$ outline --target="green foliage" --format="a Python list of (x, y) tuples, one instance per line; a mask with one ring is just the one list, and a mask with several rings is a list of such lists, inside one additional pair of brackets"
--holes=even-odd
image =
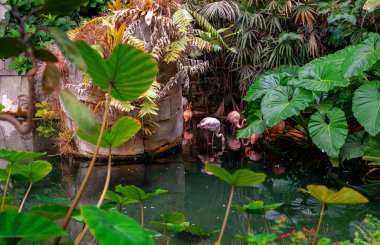
[(367, 203), (368, 199), (361, 194), (355, 190), (350, 188), (344, 187), (337, 192), (332, 191), (327, 188), (326, 186), (318, 185), (307, 185), (306, 190), (302, 189), (302, 191), (311, 195), (315, 198), (319, 200), (324, 203), (337, 204), (348, 204)]
[(231, 185), (236, 186), (250, 186), (261, 183), (265, 180), (266, 176), (264, 173), (256, 173), (248, 169), (240, 169), (235, 172), (231, 174), (224, 169), (222, 168), (209, 163), (208, 162), (205, 166), (205, 167), (208, 171), (213, 173), (213, 175), (217, 177)]
[(141, 226), (133, 219), (126, 215), (122, 214), (115, 210), (105, 211), (95, 207), (89, 206), (85, 206), (81, 208), (81, 212), (87, 225), (88, 225), (90, 231), (98, 242), (103, 245), (110, 245), (115, 244), (115, 237), (117, 237), (117, 244), (145, 245), (154, 244), (153, 240), (152, 240)]
[[(22, 43), (18, 38), (8, 37), (4, 37), (0, 38), (0, 58), (5, 59), (10, 57), (17, 56), (24, 52), (25, 51), (25, 47)], [(13, 47), (11, 48), (8, 47)]]
[[(29, 163), (25, 165), (26, 164), (13, 164), (12, 168), (11, 177), (14, 180), (22, 182), (30, 182), (34, 183), (42, 179), (48, 175), (52, 170), (52, 166), (49, 162), (42, 160), (38, 160)], [(8, 164), (7, 171), (9, 171), (10, 164), (9, 166)]]
[(10, 150), (4, 149), (0, 149), (0, 159), (13, 163), (21, 162), (23, 161), (32, 159), (38, 157), (43, 156), (47, 153), (26, 152), (22, 151)]
[(5, 110), (5, 106), (2, 104), (0, 104), (0, 113), (4, 108)]
[[(114, 125), (112, 126), (110, 131), (105, 131), (101, 143), (101, 147), (110, 147), (108, 146), (117, 147), (128, 141), (137, 134), (137, 133), (141, 128), (140, 122), (136, 119), (126, 116), (124, 116), (116, 121)], [(77, 133), (81, 138), (95, 145), (96, 145), (100, 132), (100, 128), (98, 125), (96, 133), (90, 136), (81, 130)]]
[[(31, 208), (31, 213), (33, 213), (46, 218), (52, 221), (58, 220), (64, 218), (69, 209), (69, 207), (56, 203), (49, 203), (41, 205), (35, 206)], [(75, 210), (73, 215), (75, 216), (80, 214), (80, 210)]]
[(5, 212), (0, 212), (0, 218), (2, 222), (0, 222), (0, 244), (8, 244), (7, 242), (11, 242), (10, 244), (14, 244), (14, 240), (10, 240), (13, 239), (19, 240), (22, 239), (44, 239), (56, 236), (65, 236), (66, 234), (59, 226), (47, 219), (35, 214), (29, 213)]
[[(116, 99), (123, 101), (131, 101), (138, 98), (149, 89), (157, 74), (158, 70), (157, 64), (151, 56), (136, 48), (129, 46), (119, 44), (114, 48), (110, 57), (106, 62), (97, 51), (93, 49), (84, 42), (78, 41), (76, 45), (85, 61), (87, 65), (87, 71), (91, 76), (95, 84), (104, 91), (108, 91), (108, 87), (111, 86), (111, 95)], [(123, 70), (122, 67), (126, 67), (128, 68)]]
[(274, 210), (283, 205), (283, 203), (275, 203), (267, 205), (264, 205), (264, 202), (260, 200), (256, 201), (254, 201), (246, 205), (244, 205), (236, 208), (240, 211), (245, 212), (249, 214), (256, 214), (261, 215), (265, 214), (270, 211)]
[(67, 0), (63, 1), (57, 0), (45, 0), (42, 11), (47, 12), (53, 15), (64, 15), (68, 14), (72, 11), (76, 10), (82, 5), (86, 4), (90, 0)]
[(345, 143), (342, 147), (340, 151), (339, 157), (342, 161), (360, 157), (362, 157), (364, 153), (363, 141), (364, 139), (364, 132), (356, 132), (348, 135)]
[(23, 56), (17, 56), (14, 61), (14, 62), (10, 64), (9, 68), (15, 69), (15, 70), (19, 76), (20, 75), (27, 73), (32, 67), (31, 60)]
[(38, 135), (47, 138), (49, 138), (53, 136), (57, 133), (56, 126), (54, 123), (54, 119), (56, 119), (56, 115), (53, 110), (49, 109), (49, 104), (45, 100), (38, 103), (36, 103), (35, 106), (37, 110), (35, 114), (36, 119), (40, 121), (40, 123), (36, 130), (38, 133)]
[(65, 108), (69, 114), (71, 118), (81, 130), (85, 132), (86, 134), (91, 135), (95, 134), (97, 129), (95, 118), (93, 112), (91, 111), (73, 95), (67, 91), (61, 91), (60, 96), (60, 97)]
[(117, 185), (119, 186), (116, 186), (116, 191), (123, 194), (126, 197), (137, 202), (142, 202), (146, 200), (154, 197), (168, 192), (167, 190), (159, 189), (152, 193), (146, 193), (141, 189), (136, 186), (132, 185), (126, 186)]
[(236, 235), (236, 238), (241, 241), (251, 244), (264, 245), (273, 243), (276, 239), (277, 238), (276, 234), (269, 234), (265, 233), (257, 234), (254, 235), (250, 233), (249, 234), (242, 236), (244, 235)]

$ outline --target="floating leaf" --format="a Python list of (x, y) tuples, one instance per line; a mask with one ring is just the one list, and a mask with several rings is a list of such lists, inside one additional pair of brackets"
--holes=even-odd
[(169, 192), (167, 190), (159, 189), (152, 193), (146, 193), (141, 189), (133, 185), (123, 186), (119, 185), (117, 186), (116, 187), (116, 191), (123, 194), (124, 195), (129, 198), (136, 201), (141, 202), (146, 200), (164, 193), (165, 193)]
[(3, 37), (1, 38), (0, 39), (0, 58), (2, 59), (6, 59), (8, 58), (17, 56), (24, 52), (25, 52), (26, 49), (21, 40), (17, 38), (7, 37)]
[(315, 198), (325, 203), (342, 204), (351, 204), (364, 203), (368, 202), (368, 199), (361, 194), (355, 190), (350, 188), (344, 187), (337, 192), (332, 191), (327, 188), (326, 186), (320, 185), (307, 185), (306, 190), (302, 189), (303, 192), (308, 193)]
[(361, 43), (356, 46), (353, 52), (344, 62), (342, 66), (344, 76), (347, 78), (353, 77), (358, 75), (372, 67), (380, 58), (380, 34), (371, 34), (370, 37), (365, 40)]
[(380, 130), (380, 91), (379, 93), (380, 85), (380, 81), (372, 81), (369, 83), (364, 84), (355, 91), (352, 103), (352, 110), (355, 117), (361, 125), (363, 125), (366, 130), (370, 135), (375, 136)]
[(43, 11), (51, 14), (54, 15), (62, 16), (67, 15), (71, 12), (75, 10), (79, 9), (79, 7), (85, 5), (90, 0), (63, 0), (65, 1), (59, 0), (46, 0), (44, 5), (43, 6)]
[(42, 61), (47, 62), (58, 62), (58, 60), (54, 54), (49, 51), (45, 49), (34, 49), (33, 51), (35, 58), (36, 58)]
[(205, 166), (206, 167), (207, 171), (211, 172), (217, 177), (230, 184), (230, 185), (239, 186), (250, 186), (261, 183), (265, 180), (266, 176), (264, 173), (256, 173), (248, 169), (240, 169), (235, 172), (231, 175), (229, 172), (222, 168), (209, 163), (208, 162)]
[(42, 87), (45, 95), (49, 95), (58, 87), (60, 79), (60, 73), (57, 67), (54, 63), (48, 62), (47, 61), (45, 70), (43, 74), (43, 78)]
[(60, 96), (60, 97), (65, 108), (69, 114), (71, 118), (82, 131), (89, 135), (92, 135), (96, 133), (97, 127), (94, 115), (92, 111), (91, 111), (73, 95), (67, 91), (61, 91)]
[(121, 213), (115, 210), (105, 211), (95, 207), (89, 206), (85, 206), (81, 208), (81, 212), (87, 225), (88, 225), (89, 229), (95, 238), (100, 244), (105, 245), (115, 245), (115, 241), (118, 244), (145, 245), (154, 244), (153, 240), (149, 237), (143, 228), (133, 219), (128, 216)]
[(253, 84), (249, 89), (244, 99), (245, 100), (249, 102), (254, 101), (262, 97), (268, 92), (277, 87), (282, 85), (286, 85), (287, 82), (291, 76), (290, 74), (284, 72), (284, 73), (265, 74), (260, 76), (257, 80), (255, 80)]
[(19, 151), (14, 150), (0, 149), (0, 159), (6, 160), (6, 161), (14, 163), (32, 159), (37, 157), (44, 156), (46, 153), (29, 152)]
[[(13, 180), (25, 182), (29, 182), (30, 180), (34, 183), (42, 179), (48, 175), (52, 170), (52, 166), (49, 162), (41, 160), (36, 160), (38, 161), (34, 161), (27, 164), (13, 164), (12, 168), (11, 177)], [(7, 171), (10, 166), (8, 164)]]
[[(79, 50), (64, 32), (57, 28), (51, 28), (50, 30), (53, 37), (57, 45), (66, 58), (75, 65), (82, 71), (85, 71), (87, 67), (85, 62)], [(63, 2), (64, 4), (64, 1), (60, 1)]]
[(337, 158), (339, 154), (340, 149), (345, 142), (348, 132), (347, 124), (345, 115), (343, 111), (337, 108), (333, 108), (326, 113), (322, 112), (316, 112), (311, 116), (309, 121), (308, 128), (310, 136), (315, 144), (332, 158)]
[(65, 236), (66, 234), (59, 226), (47, 219), (35, 214), (29, 213), (5, 212), (0, 212), (0, 239), (8, 239), (12, 238), (25, 239), (44, 239), (56, 236)]
[(364, 153), (363, 143), (364, 137), (364, 132), (356, 132), (352, 134), (349, 134), (346, 140), (344, 145), (342, 147), (339, 154), (339, 159), (340, 157), (341, 161), (347, 160), (355, 158), (362, 157)]
[(90, 75), (97, 86), (104, 91), (108, 91), (109, 83), (112, 85), (111, 94), (114, 98), (123, 101), (132, 101), (138, 98), (148, 90), (155, 79), (158, 71), (158, 68), (156, 63), (152, 57), (141, 50), (133, 47), (120, 44), (115, 47), (110, 58), (107, 62), (103, 60), (99, 53), (82, 41), (79, 41), (75, 43), (80, 50), (82, 55), (85, 60), (88, 67), (87, 71)]
[(261, 107), (264, 119), (266, 123), (269, 127), (273, 127), (281, 121), (290, 117), (298, 114), (309, 105), (309, 103), (312, 99), (312, 94), (308, 91), (304, 89), (300, 88), (295, 89), (288, 87), (280, 86), (268, 92), (264, 97), (261, 104)]

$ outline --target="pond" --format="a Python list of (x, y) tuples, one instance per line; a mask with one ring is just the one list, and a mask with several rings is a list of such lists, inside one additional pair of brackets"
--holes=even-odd
[[(323, 165), (317, 165), (324, 159), (315, 159), (307, 152), (294, 158), (288, 154), (276, 154), (241, 147), (241, 142), (228, 135), (224, 150), (216, 137), (215, 149), (208, 146), (202, 133), (196, 130), (186, 131), (182, 146), (167, 155), (126, 164), (118, 160), (112, 169), (110, 189), (114, 190), (115, 185), (136, 185), (147, 191), (153, 191), (157, 188), (168, 189), (168, 193), (146, 201), (145, 206), (147, 224), (159, 214), (175, 211), (183, 212), (190, 223), (204, 228), (208, 230), (217, 230), (221, 228), (229, 194), (229, 186), (217, 178), (207, 173), (204, 169), (204, 162), (210, 162), (223, 167), (232, 172), (239, 168), (249, 168), (258, 172), (264, 172), (268, 175), (266, 181), (262, 184), (251, 187), (237, 188), (234, 195), (234, 204), (243, 205), (255, 200), (262, 200), (268, 204), (280, 202), (285, 204), (280, 208), (267, 214), (271, 226), (275, 225), (274, 221), (283, 215), (286, 219), (285, 223), (287, 232), (295, 229), (299, 230), (304, 227), (310, 229), (316, 226), (321, 205), (318, 201), (301, 192), (300, 189), (311, 183), (324, 184), (332, 188), (340, 189), (345, 184), (356, 185), (351, 176), (326, 177), (326, 171)], [(35, 196), (40, 195), (50, 197), (73, 197), (77, 190), (85, 174), (87, 161), (81, 160), (66, 160), (56, 159), (54, 171), (45, 181), (36, 184), (32, 192), (27, 208), (38, 202)], [(380, 211), (378, 202), (374, 200), (367, 204), (355, 205), (328, 205), (321, 230), (319, 235), (329, 237), (334, 241), (352, 238), (354, 225), (359, 223), (368, 212), (379, 217)], [(106, 170), (106, 166), (96, 166), (88, 187), (80, 204), (95, 204), (103, 187)], [(224, 239), (224, 244), (240, 244), (235, 238), (235, 234), (244, 234), (247, 229), (247, 217), (233, 208)], [(200, 241), (187, 236), (176, 236), (171, 239), (171, 244), (196, 244)], [(139, 204), (131, 204), (122, 207), (122, 211), (139, 220)], [(253, 216), (251, 222), (254, 233), (264, 232), (264, 228), (262, 218)], [(83, 226), (72, 222), (69, 228), (70, 237), (75, 237)], [(211, 244), (218, 239), (215, 233), (206, 244)], [(24, 188), (16, 188), (16, 193), (22, 195)], [(92, 239), (88, 236), (85, 241), (86, 245)]]

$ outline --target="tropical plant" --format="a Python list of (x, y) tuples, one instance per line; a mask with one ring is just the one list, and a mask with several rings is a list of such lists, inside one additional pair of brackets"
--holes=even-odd
[(297, 129), (301, 128), (304, 137), (310, 137), (311, 141), (331, 158), (343, 160), (360, 157), (364, 160), (377, 161), (378, 152), (369, 146), (376, 143), (380, 129), (380, 122), (377, 116), (379, 112), (377, 108), (379, 101), (379, 86), (377, 70), (377, 64), (380, 59), (380, 34), (370, 34), (368, 38), (356, 46), (349, 46), (335, 53), (314, 60), (302, 67), (283, 68), (267, 72), (258, 78), (248, 91), (245, 99), (248, 103), (246, 110), (248, 115), (246, 128), (237, 132), (239, 137), (244, 138), (248, 137), (254, 133), (259, 134), (264, 133), (265, 129), (274, 126), (283, 120), (288, 120), (285, 136), (291, 137), (292, 128)]
[(330, 190), (325, 186), (317, 185), (307, 185), (306, 190), (302, 189), (302, 191), (311, 195), (322, 202), (322, 206), (318, 223), (314, 238), (313, 240), (314, 244), (316, 243), (319, 231), (322, 221), (326, 204), (353, 204), (364, 203), (368, 202), (368, 199), (355, 190), (350, 188), (344, 187), (340, 190), (338, 192), (334, 192)]
[(219, 236), (217, 243), (221, 244), (226, 227), (234, 194), (235, 187), (243, 187), (252, 186), (260, 183), (264, 181), (267, 176), (263, 173), (256, 173), (248, 169), (241, 169), (232, 174), (222, 168), (209, 163), (204, 167), (215, 176), (226, 182), (231, 186), (229, 199), (222, 227)]

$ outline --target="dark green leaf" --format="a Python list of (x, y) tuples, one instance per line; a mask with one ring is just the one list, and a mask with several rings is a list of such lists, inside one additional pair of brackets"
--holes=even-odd
[[(57, 28), (51, 28), (51, 33), (58, 47), (68, 60), (78, 67), (81, 71), (85, 71), (87, 66), (77, 47), (74, 44), (64, 32)], [(63, 2), (64, 4), (64, 1), (60, 1)]]
[[(69, 209), (69, 207), (63, 205), (52, 203), (48, 203), (50, 204), (46, 204), (32, 207), (31, 212), (39, 215), (53, 221), (56, 220), (63, 219), (66, 215)], [(73, 214), (74, 215), (79, 215), (80, 211), (76, 209)]]
[(77, 10), (81, 6), (85, 5), (90, 0), (63, 0), (65, 1), (59, 0), (46, 0), (42, 11), (47, 12), (53, 15), (63, 16), (68, 14), (73, 11)]
[(71, 200), (71, 198), (52, 198), (41, 195), (36, 195), (37, 200), (45, 203), (60, 204), (68, 204)]
[(204, 229), (201, 227), (193, 225), (188, 225), (190, 226), (186, 227), (186, 230), (190, 233), (197, 236), (208, 236), (218, 232), (219, 231), (214, 230), (210, 230), (208, 231)]
[(168, 192), (167, 190), (159, 189), (152, 193), (146, 193), (141, 189), (133, 185), (123, 186), (119, 185), (117, 186), (116, 187), (116, 191), (126, 196), (126, 197), (136, 201), (141, 202), (146, 200), (164, 193)]
[(112, 191), (108, 190), (107, 190), (106, 194), (105, 199), (115, 202), (120, 205), (123, 205), (132, 203), (136, 203), (137, 201), (128, 197), (123, 197)]
[(89, 229), (95, 238), (100, 244), (105, 245), (125, 244), (138, 245), (145, 245), (154, 244), (153, 240), (149, 237), (143, 228), (133, 219), (126, 215), (122, 214), (115, 210), (106, 211), (90, 206), (85, 206), (81, 208), (82, 214), (87, 225), (88, 225)]
[(47, 62), (58, 62), (58, 60), (54, 54), (53, 54), (49, 51), (45, 49), (34, 49), (33, 51), (35, 58), (36, 58), (42, 61)]
[(280, 121), (288, 118), (292, 116), (300, 114), (301, 111), (307, 107), (312, 99), (312, 94), (308, 91), (304, 89), (300, 88), (295, 89), (288, 87), (280, 86), (268, 92), (264, 97), (261, 104), (261, 107), (264, 119), (266, 123), (269, 127), (272, 127), (279, 123)]
[(97, 127), (94, 115), (92, 111), (91, 111), (73, 95), (67, 91), (61, 91), (60, 96), (66, 110), (70, 116), (71, 118), (82, 131), (89, 135), (92, 135), (96, 133)]
[(352, 110), (356, 119), (357, 119), (360, 124), (364, 126), (368, 133), (374, 136), (380, 131), (380, 91), (379, 93), (380, 85), (380, 81), (372, 81), (368, 82), (357, 89), (355, 92), (352, 103)]
[(44, 70), (42, 85), (43, 91), (45, 95), (49, 95), (58, 87), (60, 79), (60, 73), (57, 67), (54, 63), (48, 62), (46, 64), (45, 72)]
[(317, 112), (312, 115), (309, 121), (308, 128), (310, 136), (315, 144), (322, 150), (328, 154), (331, 158), (337, 158), (339, 154), (340, 149), (345, 142), (348, 132), (347, 124), (345, 115), (343, 111), (337, 108), (333, 108), (326, 113), (322, 112)]
[(171, 212), (161, 215), (159, 215), (159, 217), (163, 223), (169, 223), (179, 225), (185, 222), (186, 220), (186, 218), (184, 214), (179, 212)]
[(2, 59), (6, 59), (12, 57), (17, 56), (24, 52), (25, 52), (25, 47), (21, 41), (17, 38), (7, 37), (2, 37), (4, 38), (0, 38), (0, 58)]
[(65, 236), (66, 234), (60, 227), (49, 220), (38, 215), (30, 213), (3, 212), (2, 212), (0, 215), (0, 238), (14, 238), (27, 239), (36, 238), (34, 239), (43, 238), (48, 238), (56, 236)]
[(264, 132), (266, 128), (266, 126), (265, 122), (261, 119), (257, 119), (249, 124), (244, 128), (237, 131), (237, 138), (247, 138), (253, 135), (254, 134), (260, 134)]
[[(49, 162), (41, 160), (37, 160), (27, 164), (13, 164), (11, 175), (11, 179), (18, 181), (29, 182), (30, 180), (34, 183), (42, 179), (48, 175), (52, 170), (52, 166)], [(8, 165), (7, 169), (8, 169), (10, 165)]]
[(47, 153), (28, 152), (18, 151), (14, 150), (0, 149), (0, 159), (6, 160), (6, 161), (15, 163), (17, 162), (21, 162), (27, 160), (28, 160), (41, 156), (45, 155)]
[(352, 134), (349, 134), (346, 140), (344, 145), (342, 147), (339, 154), (339, 159), (340, 157), (341, 161), (347, 160), (355, 158), (362, 157), (364, 153), (363, 144), (364, 136), (364, 132), (356, 132)]
[(378, 135), (375, 137), (370, 136), (365, 139), (364, 147), (364, 151), (363, 160), (376, 162), (380, 162), (380, 136)]

